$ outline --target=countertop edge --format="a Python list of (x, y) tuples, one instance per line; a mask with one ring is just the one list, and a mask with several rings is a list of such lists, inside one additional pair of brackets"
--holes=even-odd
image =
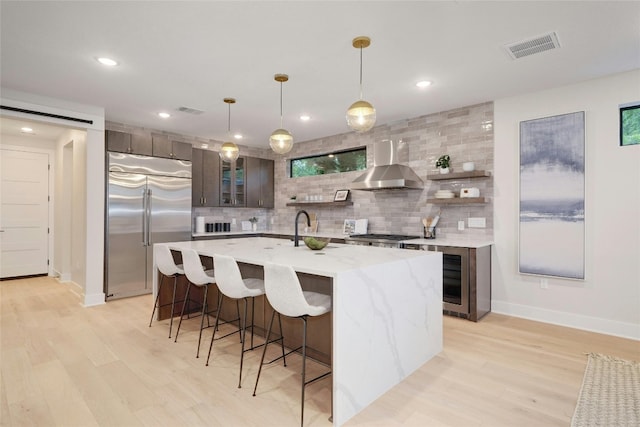
[[(478, 248), (493, 245), (494, 241), (489, 238), (480, 237), (476, 238), (460, 238), (446, 237), (444, 238), (428, 239), (420, 238), (401, 241), (399, 243), (424, 246), (428, 245), (437, 246), (463, 247), (472, 248)], [(192, 238), (221, 238), (244, 237), (262, 237), (285, 236), (293, 238), (293, 233), (282, 230), (259, 230), (255, 231), (241, 231), (219, 232), (192, 233)], [(349, 239), (348, 235), (336, 233), (325, 233), (321, 232), (313, 233), (308, 233), (300, 232), (300, 238), (310, 236), (336, 239), (340, 240)]]

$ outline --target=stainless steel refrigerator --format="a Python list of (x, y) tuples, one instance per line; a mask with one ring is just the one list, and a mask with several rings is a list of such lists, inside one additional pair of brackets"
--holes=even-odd
[(152, 293), (153, 243), (191, 240), (191, 203), (192, 167), (190, 161), (186, 161), (110, 152), (108, 152), (108, 178), (106, 207), (105, 270), (105, 292), (107, 300)]

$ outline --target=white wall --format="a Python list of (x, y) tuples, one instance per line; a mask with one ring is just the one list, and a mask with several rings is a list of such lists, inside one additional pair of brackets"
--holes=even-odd
[[(494, 230), (495, 244), (492, 263), (492, 311), (558, 324), (610, 334), (640, 339), (640, 145), (619, 147), (618, 106), (625, 103), (640, 101), (640, 69), (578, 84), (495, 101), (494, 216)], [(584, 282), (549, 277), (547, 289), (541, 289), (541, 277), (518, 274), (518, 228), (519, 126), (520, 121), (585, 110), (586, 118), (586, 193), (585, 216), (586, 242), (586, 273)]]
[(72, 243), (75, 247), (72, 256), (82, 253), (82, 258), (75, 265), (72, 257), (71, 266), (72, 280), (80, 285), (84, 292), (84, 305), (88, 306), (105, 303), (103, 287), (104, 231), (104, 108), (77, 104), (63, 100), (48, 98), (33, 94), (25, 93), (2, 88), (1, 105), (88, 120), (94, 122), (85, 124), (72, 121), (4, 110), (1, 114), (11, 117), (25, 118), (55, 125), (79, 127), (86, 130), (86, 135), (78, 145), (74, 144), (73, 158), (74, 168), (74, 183), (79, 182), (72, 187), (80, 193), (75, 195), (73, 211), (79, 223), (74, 225)]
[(69, 129), (62, 134), (56, 142), (56, 162), (59, 166), (56, 173), (55, 224), (56, 233), (55, 246), (56, 263), (55, 268), (60, 276), (60, 280), (72, 282), (78, 286), (84, 294), (86, 287), (86, 257), (85, 250), (86, 228), (86, 195), (87, 187), (85, 182), (86, 170), (86, 131), (82, 130)]
[(68, 140), (66, 131), (63, 136), (59, 138), (56, 144), (56, 163), (58, 166), (56, 170), (55, 202), (54, 207), (55, 211), (54, 228), (56, 237), (54, 242), (55, 260), (54, 268), (62, 282), (68, 282), (72, 280), (71, 275), (71, 218), (70, 214), (72, 181), (73, 174), (72, 170), (73, 142)]

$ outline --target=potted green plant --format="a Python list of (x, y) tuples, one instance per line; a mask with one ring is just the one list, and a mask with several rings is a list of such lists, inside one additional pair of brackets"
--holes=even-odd
[(436, 162), (436, 167), (440, 168), (440, 173), (443, 174), (449, 173), (450, 160), (450, 156), (446, 154), (441, 156), (440, 156)]
[(257, 225), (258, 219), (255, 217), (251, 217), (250, 219), (249, 217), (249, 222), (251, 222), (252, 226), (252, 231), (257, 231)]

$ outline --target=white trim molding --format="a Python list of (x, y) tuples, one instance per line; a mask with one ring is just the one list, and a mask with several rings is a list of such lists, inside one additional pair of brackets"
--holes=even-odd
[(541, 322), (599, 333), (621, 337), (640, 341), (640, 324), (629, 323), (571, 313), (545, 309), (537, 307), (492, 300), (491, 304), (492, 312)]

